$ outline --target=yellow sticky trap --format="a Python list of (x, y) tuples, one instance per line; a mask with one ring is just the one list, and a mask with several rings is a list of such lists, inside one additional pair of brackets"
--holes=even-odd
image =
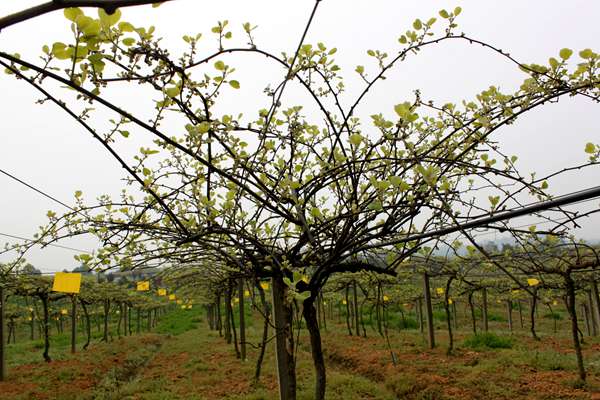
[(342, 302), (343, 305), (346, 305), (347, 303), (346, 299), (345, 301), (344, 299)]
[(176, 300), (176, 295), (174, 294), (169, 295), (169, 300)]
[(60, 311), (61, 315), (66, 315), (68, 314), (68, 310), (64, 309), (60, 309), (62, 310)]
[(269, 288), (269, 283), (265, 282), (261, 282), (261, 284), (260, 284), (262, 289), (264, 290), (268, 290)]
[(149, 291), (150, 287), (150, 282), (148, 281), (139, 281), (141, 282), (137, 282), (137, 285), (136, 290), (139, 291)]
[(166, 289), (158, 289), (158, 296), (166, 296), (167, 293)]
[(81, 284), (81, 273), (71, 273), (57, 272), (54, 277), (53, 286), (52, 291), (66, 293), (79, 293)]
[(552, 305), (557, 306), (558, 304), (558, 303), (555, 299), (552, 303)]
[(527, 278), (527, 282), (529, 286), (535, 286), (539, 284), (541, 282), (537, 279), (533, 278), (529, 278), (528, 280)]
[(453, 304), (453, 301), (450, 297), (448, 300), (448, 304), (450, 305)]
[(386, 295), (383, 296), (383, 301), (386, 302), (388, 302), (389, 301), (389, 297)]
[(234, 298), (234, 303), (239, 303), (239, 298), (235, 297), (237, 298)]
[(249, 290), (245, 290), (244, 295), (246, 297), (250, 297), (250, 292)]
[(436, 288), (436, 293), (439, 295), (443, 295), (445, 291), (444, 292), (444, 288)]

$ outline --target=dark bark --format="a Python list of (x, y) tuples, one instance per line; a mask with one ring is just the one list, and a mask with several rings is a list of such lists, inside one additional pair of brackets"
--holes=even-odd
[(482, 288), (482, 315), (484, 332), (488, 332), (489, 328), (488, 307), (487, 294), (487, 290), (484, 286), (484, 288)]
[(46, 362), (51, 362), (51, 359), (49, 355), (50, 342), (49, 337), (49, 317), (48, 302), (48, 298), (46, 294), (39, 296), (42, 303), (43, 315), (43, 328), (44, 344), (44, 348), (43, 357)]
[(245, 317), (244, 294), (244, 282), (243, 278), (240, 278), (239, 283), (238, 293), (240, 316), (239, 322), (240, 324), (240, 353), (242, 361), (246, 361), (246, 332)]
[(225, 333), (224, 332), (225, 339), (227, 344), (231, 344), (232, 340), (231, 327), (231, 323), (232, 315), (230, 311), (231, 309), (231, 303), (232, 299), (231, 294), (231, 289), (228, 284), (228, 286), (225, 291), (225, 299), (224, 297), (225, 305), (225, 325), (224, 329)]
[(117, 335), (120, 339), (121, 335), (121, 328), (123, 317), (123, 304), (119, 302), (118, 305), (119, 309), (118, 311), (119, 317), (117, 325)]
[(34, 311), (31, 311), (30, 314), (31, 321), (30, 322), (30, 340), (32, 340), (32, 342), (35, 338), (35, 324), (36, 320), (35, 319), (35, 315)]
[(597, 332), (600, 333), (600, 301), (597, 282), (596, 281), (592, 279), (591, 286), (591, 293), (593, 301), (592, 300), (593, 306), (593, 310), (592, 312), (597, 322)]
[(268, 335), (270, 320), (270, 313), (269, 306), (265, 298), (264, 291), (260, 285), (261, 284), (257, 280), (256, 285), (259, 295), (261, 302), (264, 321), (263, 327), (263, 331), (260, 348), (259, 354), (257, 360), (255, 370), (254, 382), (258, 384), (260, 377), (262, 365), (266, 349), (268, 339)]
[[(236, 359), (241, 357), (237, 339), (237, 333), (236, 329), (234, 313), (232, 303), (228, 302), (226, 306), (230, 316), (229, 321), (231, 325), (232, 340), (234, 345), (234, 349), (236, 354)], [(233, 292), (233, 282), (229, 282), (229, 287), (230, 299), (232, 298)]]
[(286, 295), (287, 289), (282, 276), (278, 274), (272, 278), (273, 313), (276, 332), (276, 358), (278, 377), (280, 395), (280, 399), (291, 400), (296, 400), (296, 381), (294, 351), (294, 338), (292, 328), (293, 319), (292, 321), (293, 312), (290, 304), (286, 302)]
[(102, 341), (108, 342), (109, 319), (110, 304), (110, 300), (106, 299), (103, 304), (104, 311), (103, 322), (103, 334)]
[(598, 334), (598, 320), (596, 317), (594, 301), (593, 300), (592, 289), (591, 289), (587, 291), (588, 304), (590, 319), (590, 327), (591, 325), (592, 336), (597, 336)]
[(382, 300), (381, 285), (382, 284), (378, 283), (377, 288), (376, 309), (377, 329), (379, 334), (383, 337), (384, 335), (382, 324), (382, 321), (383, 317), (381, 308)]
[(450, 299), (449, 294), (453, 277), (450, 277), (447, 281), (444, 296), (444, 308), (446, 316), (446, 320), (448, 333), (449, 341), (447, 352), (448, 355), (452, 353), (453, 349), (454, 340), (451, 320), (450, 309), (450, 305), (449, 303)]
[(350, 320), (350, 309), (348, 291), (349, 293), (349, 286), (345, 286), (345, 298), (346, 318), (346, 323), (349, 335), (352, 336), (353, 334), (351, 327)]
[(138, 306), (136, 309), (136, 330), (139, 335), (141, 332), (141, 310)]
[(91, 339), (91, 324), (90, 317), (88, 312), (87, 307), (84, 301), (80, 299), (80, 303), (82, 307), (83, 312), (84, 312), (85, 323), (86, 333), (86, 342), (83, 347), (85, 351), (88, 347), (90, 343)]
[(573, 344), (576, 355), (579, 378), (584, 382), (586, 378), (586, 372), (584, 366), (580, 340), (579, 342), (579, 333), (575, 302), (576, 298), (574, 283), (570, 275), (567, 274), (563, 276), (566, 286), (567, 308), (571, 321), (571, 329)]
[(216, 316), (217, 318), (216, 322), (217, 324), (217, 328), (219, 332), (219, 337), (223, 337), (222, 327), (221, 306), (221, 297), (220, 293), (217, 293), (216, 306)]
[(520, 322), (520, 326), (522, 330), (524, 327), (523, 316), (522, 311), (522, 307), (521, 300), (518, 300), (518, 307)]
[(512, 302), (511, 300), (507, 300), (506, 302), (507, 308), (507, 317), (509, 329), (512, 334), (513, 331), (513, 327), (512, 308)]
[(581, 305), (582, 309), (582, 313), (584, 317), (584, 320), (588, 336), (592, 336), (591, 328), (589, 311), (588, 307), (586, 303), (582, 303)]
[(452, 306), (452, 314), (453, 318), (454, 328), (456, 330), (458, 329), (457, 314), (457, 310), (456, 301), (453, 301)]
[(358, 302), (357, 283), (355, 279), (353, 282), (353, 304), (354, 308), (355, 326), (356, 336), (360, 336), (359, 309)]
[(530, 331), (534, 339), (539, 341), (540, 339), (537, 335), (535, 328), (535, 321), (537, 301), (537, 289), (534, 289), (533, 294), (530, 301), (531, 305), (530, 314)]
[(71, 352), (72, 354), (76, 352), (76, 347), (77, 325), (77, 305), (76, 296), (72, 294), (71, 299), (72, 303), (71, 320)]
[(425, 303), (426, 314), (427, 318), (428, 338), (429, 347), (432, 349), (435, 347), (435, 336), (433, 322), (433, 313), (432, 308), (430, 288), (429, 281), (429, 277), (427, 273), (423, 273), (423, 288)]
[(364, 319), (364, 304), (366, 300), (367, 299), (364, 299), (360, 306), (360, 319), (362, 330), (362, 334), (365, 339), (367, 336)]
[(4, 292), (3, 282), (0, 282), (0, 381), (4, 381), (6, 379), (7, 371), (6, 360), (5, 329), (5, 305), (6, 300)]
[(424, 332), (424, 328), (423, 309), (422, 298), (418, 298), (417, 301), (417, 311), (418, 315), (419, 329), (422, 334)]
[[(325, 398), (326, 384), (326, 370), (323, 355), (321, 339), (316, 312), (314, 305), (314, 299), (311, 297), (304, 301), (303, 314), (309, 334), (311, 347), (311, 353), (313, 361), (313, 365), (315, 370), (315, 400), (322, 400)], [(361, 335), (360, 334), (357, 330), (357, 335)]]
[(472, 329), (474, 334), (477, 334), (477, 326), (476, 319), (475, 310), (473, 302), (473, 292), (471, 291), (468, 296), (468, 301), (471, 317), (472, 325)]

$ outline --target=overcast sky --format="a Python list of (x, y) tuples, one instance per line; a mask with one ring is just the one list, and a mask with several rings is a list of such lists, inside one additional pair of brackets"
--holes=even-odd
[[(595, 20), (600, 13), (600, 1), (462, 1), (322, 0), (308, 35), (307, 43), (321, 42), (339, 49), (336, 58), (347, 78), (347, 102), (363, 87), (353, 71), (356, 65), (365, 65), (367, 71), (375, 69), (365, 50), (379, 49), (392, 54), (399, 48), (397, 39), (418, 17), (425, 21), (443, 8), (463, 7), (458, 30), (503, 49), (522, 62), (545, 63), (563, 47), (600, 50), (600, 25)], [(103, 193), (116, 194), (121, 188), (122, 170), (92, 138), (54, 106), (33, 104), (38, 97), (26, 84), (6, 75), (0, 75), (2, 126), (0, 133), (0, 167), (71, 205), (75, 190), (82, 190), (90, 200)], [(201, 51), (214, 52), (216, 43), (209, 30), (219, 20), (228, 19), (236, 35), (231, 43), (245, 45), (241, 24), (247, 21), (259, 26), (255, 32), (258, 47), (278, 54), (282, 51), (293, 53), (314, 3), (310, 1), (267, 0), (206, 2), (195, 0), (176, 0), (157, 9), (146, 6), (123, 10), (123, 18), (137, 26), (155, 25), (165, 45), (176, 53), (182, 49), (181, 35), (202, 32)], [(526, 76), (504, 60), (476, 46), (456, 42), (443, 44), (425, 51), (398, 67), (383, 84), (371, 91), (359, 113), (365, 116), (378, 111), (391, 115), (394, 104), (412, 99), (412, 90), (421, 89), (424, 98), (444, 102), (470, 99), (492, 84), (506, 91), (514, 90)], [(518, 166), (522, 172), (536, 171), (540, 174), (585, 161), (584, 147), (587, 142), (600, 143), (599, 106), (579, 99), (563, 99), (559, 102), (535, 111), (495, 136), (503, 152), (519, 156)], [(0, 174), (0, 233), (29, 237), (45, 222), (47, 210), (64, 211), (60, 206)], [(0, 31), (0, 51), (20, 53), (24, 59), (37, 62), (42, 46), (57, 41), (69, 42), (69, 25), (60, 11)], [(223, 107), (255, 112), (265, 100), (262, 90), (266, 83), (280, 81), (285, 73), (277, 68), (259, 68), (258, 60), (242, 58), (226, 60), (238, 68), (242, 90)], [(37, 267), (49, 272), (74, 267), (73, 252), (65, 249), (50, 248), (33, 251), (27, 258)], [(597, 185), (600, 181), (600, 171), (596, 168), (550, 181), (552, 194), (561, 194)], [(0, 15), (5, 15), (41, 2), (20, 0), (2, 0), (0, 4)], [(575, 234), (590, 241), (599, 238), (597, 219), (589, 219)], [(133, 92), (122, 91), (116, 101), (124, 106), (142, 102)], [(77, 239), (62, 244), (87, 250), (93, 250), (93, 240)], [(0, 256), (0, 261), (9, 261), (11, 256)], [(12, 240), (0, 235), (0, 243)], [(597, 200), (590, 206), (599, 207)]]

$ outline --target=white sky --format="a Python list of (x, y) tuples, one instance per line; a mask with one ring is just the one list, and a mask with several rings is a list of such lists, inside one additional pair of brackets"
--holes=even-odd
[[(577, 51), (588, 47), (599, 51), (600, 25), (593, 21), (600, 13), (600, 2), (543, 0), (463, 1), (322, 0), (307, 39), (308, 43), (324, 42), (327, 46), (339, 48), (336, 58), (345, 75), (349, 101), (363, 86), (354, 72), (355, 65), (365, 65), (367, 71), (375, 69), (366, 49), (378, 49), (393, 54), (399, 47), (397, 39), (417, 17), (426, 20), (443, 8), (463, 7), (458, 30), (508, 51), (519, 61), (543, 63), (565, 46)], [(103, 193), (116, 194), (120, 190), (123, 171), (91, 137), (54, 106), (33, 104), (38, 97), (30, 87), (10, 76), (0, 75), (0, 108), (3, 122), (0, 134), (0, 167), (67, 203), (72, 203), (74, 190), (82, 190), (90, 200)], [(243, 47), (246, 42), (240, 25), (247, 21), (259, 26), (255, 33), (258, 47), (278, 54), (282, 51), (293, 53), (313, 5), (312, 1), (271, 0), (206, 2), (197, 0), (176, 0), (157, 9), (147, 6), (123, 10), (123, 18), (137, 26), (155, 25), (166, 46), (177, 52), (182, 49), (181, 35), (203, 32), (200, 50), (211, 54), (217, 46), (209, 30), (219, 20), (228, 19), (234, 33), (231, 43)], [(525, 76), (498, 56), (475, 46), (462, 43), (445, 43), (423, 52), (400, 66), (369, 94), (358, 114), (365, 115), (380, 111), (391, 116), (394, 104), (411, 99), (413, 89), (421, 89), (423, 97), (443, 102), (469, 99), (492, 84), (510, 92)], [(519, 156), (518, 166), (522, 172), (536, 171), (540, 174), (585, 161), (584, 147), (586, 142), (599, 142), (598, 106), (581, 100), (562, 99), (559, 103), (536, 110), (495, 136), (504, 152)], [(30, 237), (46, 219), (47, 210), (63, 211), (60, 206), (0, 174), (0, 233)], [(20, 53), (25, 60), (37, 61), (42, 45), (60, 41), (69, 42), (69, 25), (61, 12), (55, 12), (0, 31), (0, 51)], [(266, 104), (262, 89), (266, 83), (279, 81), (285, 73), (277, 68), (259, 68), (261, 60), (244, 57), (225, 60), (238, 69), (242, 90), (221, 107), (229, 113), (254, 112)], [(42, 270), (53, 271), (74, 267), (73, 252), (57, 248), (33, 251), (27, 259)], [(561, 194), (597, 185), (600, 181), (600, 170), (596, 168), (550, 181), (552, 193)], [(20, 0), (1, 0), (0, 15), (5, 15), (41, 2)], [(115, 99), (118, 104), (135, 107), (145, 100), (132, 91), (122, 90)], [(598, 239), (598, 219), (590, 220), (575, 235), (591, 240)], [(94, 241), (78, 239), (62, 244), (88, 250), (93, 250)], [(0, 261), (8, 261), (11, 255), (4, 255)], [(292, 86), (287, 97), (296, 94)]]

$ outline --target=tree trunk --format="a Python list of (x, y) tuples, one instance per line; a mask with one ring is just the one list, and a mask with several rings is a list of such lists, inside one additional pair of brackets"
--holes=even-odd
[(240, 329), (240, 349), (241, 357), (242, 361), (246, 361), (246, 332), (245, 317), (244, 294), (244, 279), (240, 277), (239, 283), (238, 294), (240, 315), (239, 319)]
[(219, 337), (223, 337), (222, 327), (221, 306), (221, 297), (220, 293), (217, 294), (216, 305), (216, 310), (217, 318), (216, 322), (217, 324), (217, 328), (219, 332)]
[(537, 301), (537, 291), (538, 290), (534, 289), (534, 293), (530, 301), (531, 305), (530, 314), (530, 320), (531, 324), (530, 329), (532, 336), (535, 340), (540, 340), (536, 333), (535, 328), (535, 316)]
[(367, 299), (364, 299), (360, 306), (360, 320), (363, 333), (363, 337), (365, 338), (367, 337), (365, 325), (364, 320), (364, 304), (366, 300)]
[(513, 327), (512, 308), (512, 302), (511, 300), (507, 300), (506, 302), (507, 308), (507, 316), (509, 329), (512, 334), (513, 331)]
[[(314, 305), (314, 297), (310, 297), (304, 301), (303, 312), (310, 338), (312, 359), (315, 370), (315, 400), (322, 400), (325, 398), (326, 382), (326, 370), (323, 356), (321, 339), (316, 312)], [(358, 319), (357, 321), (357, 335), (360, 336), (360, 332), (358, 330)]]
[(456, 301), (453, 301), (452, 306), (452, 312), (454, 325), (454, 329), (456, 330), (458, 329), (457, 314), (457, 310)]
[(419, 297), (417, 301), (417, 308), (419, 327), (420, 332), (423, 333), (424, 331), (423, 309), (422, 298)]
[(81, 304), (85, 319), (86, 339), (86, 343), (84, 344), (83, 348), (85, 351), (88, 347), (90, 343), (91, 339), (91, 323), (89, 314), (86, 305), (83, 300), (80, 299), (80, 304)]
[(586, 372), (584, 367), (583, 358), (580, 341), (579, 340), (579, 331), (575, 305), (576, 297), (574, 283), (570, 275), (566, 274), (564, 278), (566, 286), (567, 303), (567, 307), (571, 321), (571, 330), (574, 348), (576, 354), (579, 377), (584, 382), (586, 378)]
[(41, 295), (40, 299), (42, 303), (43, 313), (43, 324), (44, 348), (43, 357), (46, 362), (51, 362), (51, 359), (49, 355), (50, 342), (49, 337), (49, 330), (50, 326), (49, 322), (48, 299), (47, 295)]
[(381, 285), (382, 284), (378, 283), (377, 288), (376, 308), (377, 328), (379, 334), (383, 337), (384, 335), (382, 324), (383, 316), (381, 304), (382, 304), (382, 294)]
[(280, 398), (282, 400), (296, 400), (296, 382), (294, 352), (294, 339), (292, 327), (292, 310), (290, 305), (286, 303), (286, 296), (287, 288), (281, 275), (277, 275), (272, 278), (272, 296), (274, 321), (276, 332), (276, 359)]
[(357, 288), (357, 283), (355, 279), (353, 282), (353, 302), (354, 308), (355, 326), (356, 336), (360, 337), (360, 327), (358, 299)]
[(108, 332), (110, 304), (110, 300), (106, 299), (105, 301), (104, 299), (104, 313), (103, 324), (104, 322), (103, 331), (103, 341), (108, 342)]
[(520, 324), (521, 329), (525, 328), (524, 327), (523, 316), (522, 311), (522, 307), (521, 300), (518, 300), (518, 308), (519, 312)]
[(228, 286), (225, 291), (225, 299), (224, 297), (225, 305), (225, 331), (224, 335), (227, 344), (231, 344), (232, 340), (231, 327), (231, 322), (232, 316), (230, 311), (232, 299), (231, 294), (231, 289), (228, 283)]
[(449, 300), (449, 294), (453, 277), (450, 277), (446, 284), (446, 288), (444, 296), (444, 306), (446, 317), (447, 328), (448, 332), (449, 342), (447, 353), (449, 356), (453, 350), (453, 334), (451, 320)]
[(5, 331), (5, 315), (6, 301), (4, 291), (4, 283), (0, 281), (0, 381), (5, 381), (7, 374), (6, 356)]
[(129, 324), (128, 313), (128, 306), (126, 302), (123, 302), (123, 322), (124, 320), (123, 328), (124, 336), (127, 336), (129, 328), (128, 329)]
[(477, 334), (477, 324), (476, 319), (475, 310), (473, 302), (473, 291), (470, 291), (468, 297), (468, 302), (470, 310), (472, 325), (472, 329), (474, 334)]
[(260, 282), (257, 281), (256, 284), (260, 299), (263, 310), (263, 319), (264, 317), (263, 331), (260, 349), (256, 364), (254, 382), (258, 383), (260, 377), (262, 364), (267, 345), (270, 320), (270, 312), (268, 304), (265, 298), (264, 291), (260, 285)]
[(141, 332), (141, 310), (138, 306), (136, 309), (136, 328), (137, 334), (140, 334)]
[(584, 315), (584, 320), (588, 336), (592, 336), (591, 329), (590, 318), (588, 306), (584, 303), (581, 304), (582, 312), (583, 317)]
[(591, 288), (591, 292), (594, 306), (593, 308), (593, 312), (598, 325), (597, 328), (597, 332), (600, 333), (600, 300), (599, 295), (598, 286), (596, 281), (592, 279)]
[(592, 289), (591, 289), (587, 291), (587, 294), (588, 302), (590, 317), (590, 322), (592, 334), (593, 336), (597, 336), (598, 334), (598, 327), (599, 321), (597, 318), (595, 310), (595, 306), (593, 298)]
[(121, 335), (121, 328), (123, 317), (123, 306), (121, 302), (118, 303), (119, 309), (118, 311), (119, 317), (117, 325), (117, 335), (120, 339)]
[(349, 290), (349, 286), (345, 286), (345, 298), (346, 318), (346, 323), (349, 335), (352, 336), (353, 334), (351, 327), (350, 320), (350, 307), (349, 294), (348, 296)]
[(35, 338), (35, 314), (33, 310), (30, 313), (31, 322), (30, 327), (30, 339), (32, 342)]
[(487, 290), (484, 286), (484, 288), (482, 288), (482, 312), (484, 331), (485, 332), (487, 333), (489, 329), (488, 309), (487, 294)]
[(319, 303), (318, 303), (321, 308), (322, 311), (321, 312), (323, 328), (326, 330), (327, 330), (327, 313), (325, 305), (325, 300), (324, 302), (323, 297), (321, 293), (319, 296)]
[(428, 336), (428, 340), (429, 346), (432, 350), (435, 346), (435, 337), (433, 321), (433, 315), (430, 290), (429, 277), (427, 273), (423, 273), (423, 288), (425, 303), (426, 314), (427, 320)]
[(132, 316), (132, 304), (129, 304), (127, 308), (128, 310), (128, 325), (127, 327), (130, 337), (133, 333), (131, 324)]
[[(233, 338), (232, 339), (234, 345), (234, 349), (236, 354), (236, 358), (240, 359), (240, 352), (237, 339), (237, 334), (234, 315), (233, 307), (231, 303), (228, 303), (228, 307), (230, 315), (231, 330)], [(233, 290), (232, 293), (233, 295)]]
[(76, 344), (77, 322), (77, 304), (76, 295), (72, 295), (71, 298), (72, 303), (71, 320), (71, 352), (73, 355), (76, 351)]

